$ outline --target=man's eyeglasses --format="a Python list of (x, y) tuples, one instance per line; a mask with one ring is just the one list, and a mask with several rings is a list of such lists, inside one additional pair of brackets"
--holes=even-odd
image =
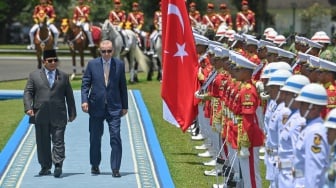
[(53, 63), (57, 63), (59, 60), (56, 58), (52, 58), (54, 59), (46, 59), (46, 60), (49, 64)]
[(105, 53), (112, 53), (112, 50), (100, 50), (100, 52), (104, 54)]

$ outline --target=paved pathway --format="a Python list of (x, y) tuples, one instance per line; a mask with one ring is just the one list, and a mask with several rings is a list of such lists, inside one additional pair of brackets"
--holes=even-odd
[[(76, 90), (75, 95), (78, 112), (78, 116), (75, 121), (67, 125), (65, 141), (66, 145), (66, 158), (63, 165), (63, 173), (61, 178), (54, 178), (53, 175), (40, 177), (38, 174), (40, 167), (37, 161), (35, 141), (35, 134), (34, 127), (28, 124), (28, 119), (26, 115), (22, 120), (19, 127), (14, 134), (0, 155), (0, 186), (5, 188), (9, 187), (36, 188), (42, 187), (55, 188), (97, 187), (101, 188), (108, 187), (126, 188), (146, 187), (150, 188), (161, 187), (174, 187), (166, 162), (155, 134), (155, 132), (146, 108), (143, 102), (139, 91), (129, 91), (129, 114), (122, 119), (121, 131), (123, 144), (123, 157), (120, 171), (123, 178), (112, 178), (112, 175), (109, 163), (110, 150), (108, 129), (106, 127), (102, 142), (102, 152), (101, 175), (95, 176), (91, 175), (90, 171), (89, 156), (89, 145), (88, 115), (82, 112), (80, 106), (80, 92)], [(0, 98), (9, 93), (23, 92), (22, 91), (0, 92)]]

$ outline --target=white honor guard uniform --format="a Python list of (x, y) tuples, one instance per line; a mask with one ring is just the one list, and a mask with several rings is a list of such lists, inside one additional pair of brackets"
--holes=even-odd
[(324, 123), (324, 125), (327, 129), (328, 130), (327, 135), (328, 141), (331, 146), (331, 151), (329, 167), (325, 175), (325, 184), (324, 188), (327, 188), (336, 187), (336, 109), (332, 109), (328, 114)]
[[(198, 106), (198, 113), (199, 111), (197, 118), (198, 125), (196, 126), (194, 126), (194, 130), (199, 129), (199, 133), (196, 135), (194, 135), (190, 138), (193, 140), (206, 140), (205, 143), (199, 146), (196, 146), (196, 149), (208, 149), (208, 148), (210, 144), (208, 139), (209, 135), (208, 131), (209, 123), (209, 118), (205, 118), (203, 109), (204, 107), (204, 105), (201, 101)], [(195, 33), (193, 33), (194, 38), (195, 42), (195, 45), (203, 46), (206, 48), (208, 48), (209, 43), (209, 39), (206, 37), (202, 35)], [(204, 60), (207, 56), (209, 54), (205, 53), (199, 57), (199, 63)], [(204, 96), (196, 96), (197, 98), (204, 99)], [(208, 152), (203, 154), (206, 156), (210, 154)], [(201, 70), (201, 66), (199, 70), (200, 72)]]
[(293, 180), (292, 171), (294, 154), (293, 153), (293, 145), (297, 142), (297, 138), (301, 130), (305, 123), (305, 119), (301, 117), (298, 107), (298, 102), (294, 101), (295, 97), (299, 94), (300, 90), (306, 85), (310, 83), (309, 79), (305, 76), (301, 75), (293, 75), (287, 79), (284, 85), (280, 90), (286, 94), (285, 103), (285, 107), (282, 113), (281, 112), (283, 127), (281, 131), (280, 130), (279, 138), (278, 155), (279, 159), (275, 166), (279, 169), (278, 180), (278, 188), (290, 188), (294, 187)]
[[(291, 69), (290, 65), (288, 63), (282, 62), (272, 62), (265, 66), (265, 67), (261, 76), (262, 79), (265, 80), (264, 85), (267, 85), (267, 83), (270, 77), (270, 75), (276, 71), (281, 69), (290, 71)], [(264, 120), (265, 131), (266, 131), (268, 126), (271, 115), (274, 110), (273, 108), (275, 108), (275, 102), (273, 99), (269, 99), (266, 109)], [(261, 98), (269, 97), (268, 94), (264, 93), (261, 93)]]
[(327, 105), (327, 94), (326, 90), (321, 84), (312, 83), (303, 87), (300, 91), (299, 96), (295, 100), (300, 102), (300, 113), (302, 117), (306, 118), (306, 124), (300, 132), (299, 136), (294, 148), (294, 163), (292, 173), (294, 180), (294, 187), (299, 188), (299, 187), (310, 188), (322, 188), (325, 182), (324, 175), (327, 169), (329, 161), (328, 157), (329, 153), (329, 147), (326, 134), (326, 129), (323, 125), (323, 120), (317, 110), (322, 108)]
[[(277, 168), (276, 170), (275, 165), (278, 159), (278, 137), (280, 130), (282, 127), (280, 112), (284, 109), (284, 103), (280, 97), (280, 90), (278, 90), (277, 95), (273, 98), (275, 102), (275, 106), (273, 108), (268, 125), (266, 141), (265, 145), (266, 147), (265, 159), (266, 169), (266, 179), (270, 181), (270, 187), (276, 187), (277, 183), (277, 179), (278, 173)], [(282, 87), (288, 77), (292, 76), (291, 72), (287, 70), (278, 70), (273, 73), (271, 73), (270, 78), (267, 84), (268, 87), (277, 86)]]

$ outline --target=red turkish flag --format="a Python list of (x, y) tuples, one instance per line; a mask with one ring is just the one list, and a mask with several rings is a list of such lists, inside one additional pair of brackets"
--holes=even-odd
[(195, 45), (185, 1), (181, 0), (163, 0), (161, 5), (163, 25), (162, 24), (163, 54), (163, 72), (161, 96), (167, 105), (171, 113), (179, 125), (183, 132), (192, 124), (196, 117), (198, 112), (196, 99), (195, 99), (194, 94), (198, 86), (197, 76), (198, 62)]

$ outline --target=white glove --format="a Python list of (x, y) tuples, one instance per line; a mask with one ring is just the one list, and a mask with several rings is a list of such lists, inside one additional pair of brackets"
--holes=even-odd
[(133, 30), (137, 33), (140, 33), (140, 30), (136, 28)]
[(263, 82), (259, 81), (257, 81), (255, 85), (257, 89), (258, 93), (264, 92), (264, 86)]
[(195, 95), (196, 98), (200, 99), (204, 99), (204, 95), (200, 94), (199, 91), (196, 91), (194, 95)]
[(50, 26), (51, 22), (50, 24), (50, 21), (47, 21), (46, 25), (47, 23), (47, 26)]
[(249, 31), (253, 31), (253, 26), (251, 25), (248, 29)]
[(76, 24), (76, 26), (81, 26), (82, 23), (79, 21), (77, 21)]
[(268, 100), (270, 98), (269, 94), (268, 94), (265, 92), (261, 92), (260, 95), (261, 99), (264, 100)]
[(243, 158), (248, 158), (250, 155), (248, 148), (244, 147), (242, 147), (239, 152), (240, 157)]
[(123, 30), (122, 29), (121, 26), (117, 25), (119, 26), (116, 26), (116, 30), (119, 31)]

